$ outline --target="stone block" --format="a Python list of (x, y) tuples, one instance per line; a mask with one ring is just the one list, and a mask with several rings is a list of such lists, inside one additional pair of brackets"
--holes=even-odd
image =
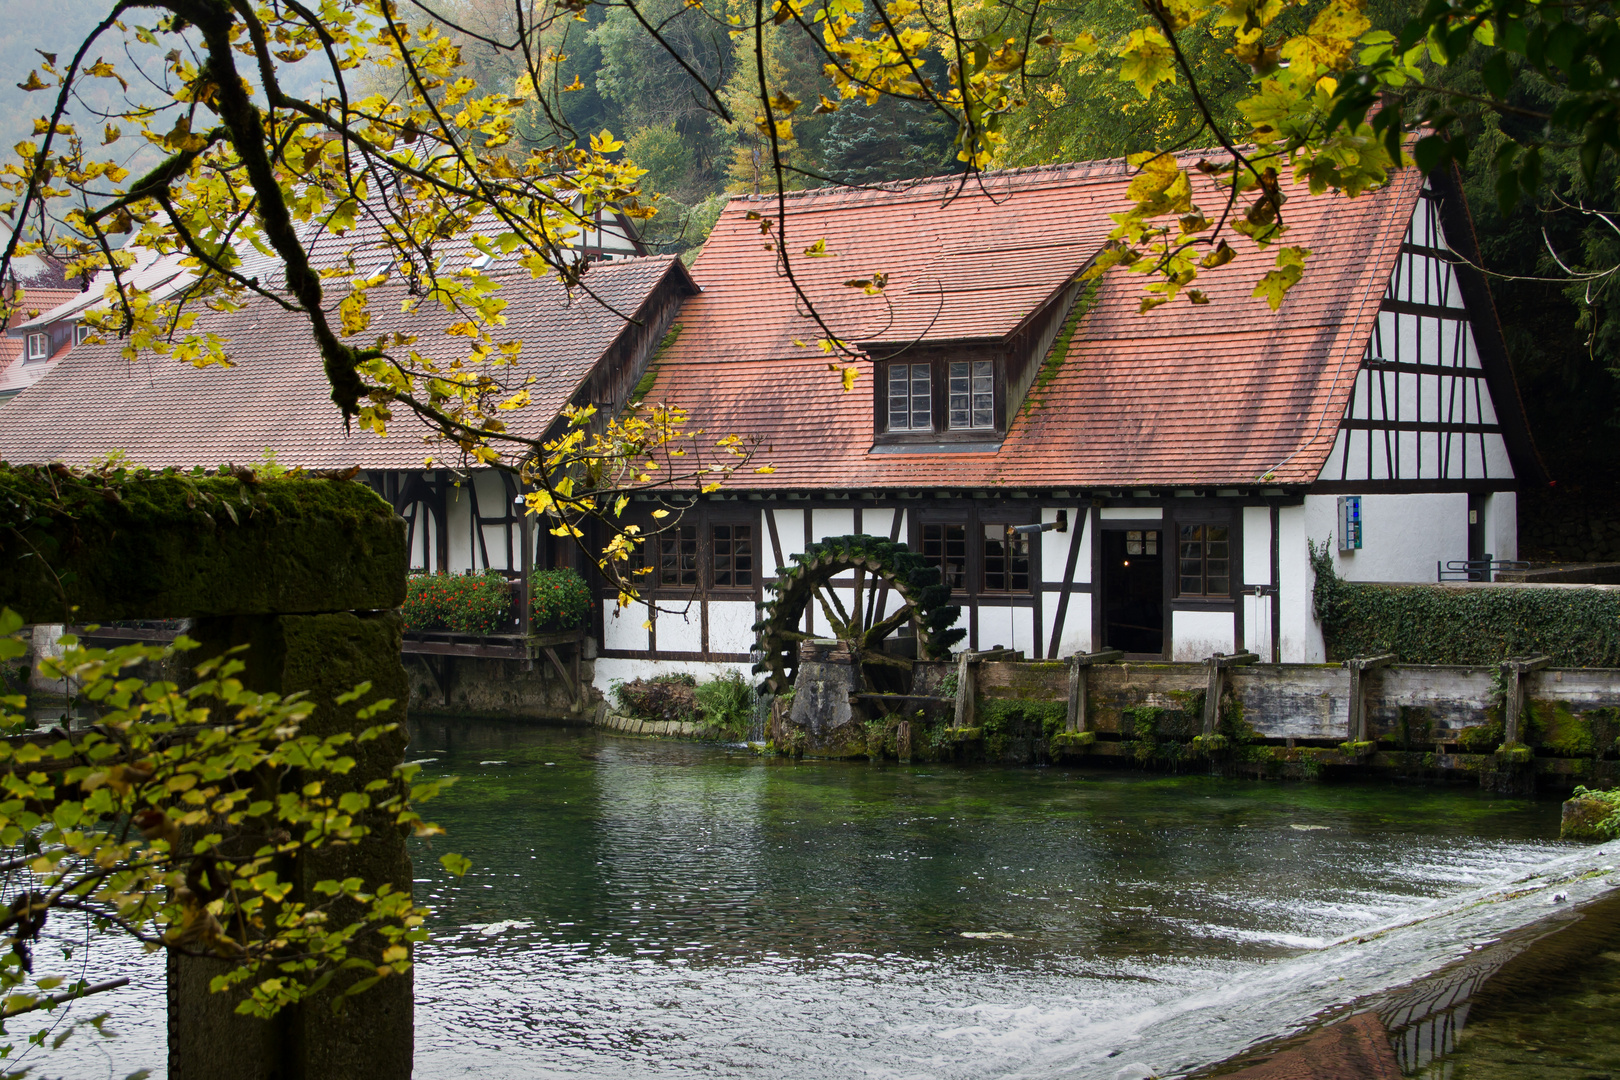
[[(359, 482), (284, 478), (247, 486), (232, 478), (189, 479), (173, 476), (123, 485), (117, 499), (98, 498), (75, 509), (75, 517), (44, 519), (23, 529), (21, 536), (0, 536), (0, 601), (33, 623), (90, 622), (206, 616), (394, 609), (403, 602), (407, 567), (404, 523), (384, 500)], [(0, 487), (17, 483), (17, 473), (0, 469)], [(213, 502), (198, 499), (199, 490), (213, 496)]]
[(1560, 839), (1604, 841), (1612, 838), (1597, 826), (1617, 808), (1607, 800), (1597, 798), (1577, 797), (1563, 802)]

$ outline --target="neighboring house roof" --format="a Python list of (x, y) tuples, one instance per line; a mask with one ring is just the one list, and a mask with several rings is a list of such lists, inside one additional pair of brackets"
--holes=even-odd
[[(10, 400), (23, 390), (32, 385), (48, 371), (53, 361), (67, 351), (59, 348), (58, 355), (42, 361), (27, 360), (27, 345), (26, 334), (12, 335), (0, 333), (0, 405)], [(78, 289), (60, 287), (49, 288), (25, 284), (24, 308), (13, 314), (7, 329), (31, 322), (28, 312), (48, 310), (70, 302), (81, 294)]]
[[(1310, 195), (1304, 185), (1285, 181), (1286, 244), (1312, 249), (1305, 274), (1275, 314), (1251, 294), (1274, 257), (1234, 236), (1239, 258), (1197, 280), (1210, 302), (1197, 307), (1184, 300), (1138, 315), (1146, 278), (1119, 267), (1103, 276), (1063, 357), (1054, 356), (996, 452), (874, 446), (874, 363), (862, 358), (855, 390), (846, 393), (815, 342), (825, 334), (808, 318), (768, 244), (781, 239), (774, 197), (738, 198), (726, 208), (692, 270), (705, 289), (681, 310), (682, 334), (660, 357), (650, 399), (685, 407), (705, 430), (759, 436), (758, 460), (777, 471), (738, 479), (733, 486), (761, 489), (1079, 488), (1198, 487), (1312, 483), (1329, 454), (1424, 178), (1409, 168), (1382, 189), (1354, 199)], [(1007, 338), (1045, 301), (1059, 296), (1104, 245), (1134, 172), (1120, 160), (990, 173), (981, 182), (944, 178), (886, 190), (824, 189), (787, 195), (785, 244), (798, 282), (841, 340), (863, 343), (877, 359), (905, 358), (903, 343)], [(1219, 215), (1223, 199), (1201, 178), (1194, 197), (1211, 219)], [(882, 297), (842, 284), (887, 273)], [(799, 254), (822, 239), (830, 258)]]
[[(218, 332), (231, 342), (235, 368), (202, 368), (149, 354), (132, 363), (121, 358), (118, 343), (78, 346), (26, 394), (7, 405), (0, 426), (0, 460), (86, 464), (118, 449), (139, 464), (186, 466), (253, 462), (273, 447), (281, 464), (313, 467), (420, 468), (426, 455), (445, 456), (445, 450), (423, 444), (424, 427), (400, 409), (387, 438), (344, 429), (306, 321), (258, 298), (237, 312), (205, 314), (194, 329)], [(533, 404), (508, 418), (514, 432), (541, 435), (604, 357), (633, 329), (619, 313), (635, 314), (659, 295), (696, 291), (678, 258), (666, 256), (595, 263), (584, 281), (600, 301), (577, 289), (570, 295), (553, 276), (538, 280), (518, 269), (497, 273), (507, 305), (505, 334), (525, 342), (515, 376), (534, 374)], [(447, 361), (464, 349), (467, 339), (444, 334), (459, 317), (427, 303), (410, 315), (398, 314), (405, 286), (391, 282), (370, 291), (374, 322), (365, 335), (396, 332), (420, 336), (415, 348)]]

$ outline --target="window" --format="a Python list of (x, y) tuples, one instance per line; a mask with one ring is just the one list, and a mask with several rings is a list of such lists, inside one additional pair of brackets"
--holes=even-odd
[(889, 364), (889, 396), (888, 431), (932, 430), (930, 364)]
[(985, 524), (983, 528), (982, 562), (983, 570), (983, 592), (1027, 592), (1030, 587), (1030, 541), (1027, 535), (1014, 532), (1013, 526), (1005, 524)]
[(74, 335), (73, 340), (75, 346), (82, 344), (92, 336), (93, 332), (92, 328), (82, 323), (74, 325)]
[(951, 429), (994, 428), (994, 374), (992, 361), (969, 361), (949, 363), (949, 425)]
[(752, 588), (753, 582), (752, 525), (714, 525), (712, 531), (712, 585), (716, 588)]
[(27, 360), (37, 360), (46, 358), (48, 354), (48, 335), (44, 333), (32, 333), (27, 336)]
[(1155, 530), (1138, 531), (1129, 529), (1126, 533), (1125, 551), (1127, 555), (1158, 555), (1159, 532)]
[(1179, 535), (1179, 594), (1185, 596), (1200, 596), (1223, 597), (1230, 595), (1230, 542), (1228, 526), (1209, 524), (1182, 524)]
[(665, 586), (679, 586), (696, 587), (698, 583), (698, 533), (696, 525), (677, 525), (669, 528), (659, 535), (660, 551), (659, 584)]
[(922, 546), (924, 558), (931, 564), (940, 568), (943, 580), (955, 592), (964, 592), (967, 588), (967, 529), (965, 525), (955, 524), (923, 524), (922, 529)]

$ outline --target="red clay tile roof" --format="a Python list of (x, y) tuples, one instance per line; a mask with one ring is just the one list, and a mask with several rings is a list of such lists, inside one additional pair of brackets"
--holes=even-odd
[[(79, 345), (43, 379), (0, 411), (0, 459), (18, 462), (90, 463), (117, 448), (136, 463), (154, 466), (210, 466), (259, 460), (269, 446), (283, 465), (417, 469), (430, 450), (422, 441), (423, 428), (400, 414), (388, 438), (344, 430), (306, 324), (260, 298), (235, 313), (208, 315), (196, 325), (218, 331), (233, 343), (237, 367), (201, 369), (149, 355), (132, 364), (120, 358), (117, 344)], [(511, 415), (514, 431), (541, 434), (627, 325), (618, 315), (578, 292), (571, 299), (554, 277), (535, 281), (525, 270), (503, 273), (508, 333), (525, 341), (518, 373), (538, 376), (531, 388), (534, 404)], [(690, 278), (674, 256), (595, 263), (586, 280), (602, 300), (616, 309), (633, 313), (660, 285), (690, 290)], [(398, 310), (404, 287), (389, 284), (372, 291), (371, 308), (378, 313), (368, 334), (397, 331), (419, 335), (418, 348), (432, 356), (436, 345), (446, 360), (462, 351), (466, 339), (445, 337), (443, 330), (454, 319), (427, 304), (412, 316), (382, 314)]]
[[(873, 364), (863, 359), (855, 390), (846, 394), (820, 351), (792, 344), (821, 336), (802, 312), (749, 212), (774, 216), (774, 200), (749, 198), (730, 203), (692, 270), (705, 291), (682, 307), (680, 338), (662, 355), (650, 399), (686, 406), (707, 430), (760, 435), (773, 475), (749, 475), (730, 486), (756, 489), (982, 487), (987, 488), (1248, 486), (1275, 468), (1272, 484), (1313, 482), (1329, 452), (1423, 178), (1407, 169), (1380, 191), (1357, 198), (1311, 197), (1302, 185), (1286, 184), (1287, 243), (1313, 249), (1306, 274), (1275, 314), (1250, 293), (1273, 259), (1242, 245), (1238, 260), (1199, 279), (1211, 303), (1195, 307), (1182, 300), (1146, 315), (1137, 314), (1144, 279), (1119, 267), (1105, 276), (1058, 372), (1019, 414), (999, 452), (873, 453)], [(1003, 172), (956, 192), (954, 180), (938, 180), (895, 191), (822, 190), (787, 197), (787, 249), (798, 252), (822, 237), (837, 257), (793, 259), (800, 280), (841, 339), (860, 342), (1003, 337), (1091, 259), (1113, 225), (1106, 215), (1126, 209), (1130, 170), (1114, 161)], [(886, 297), (867, 297), (840, 284), (878, 271), (890, 274)], [(1212, 217), (1220, 200), (1206, 188), (1200, 200)]]

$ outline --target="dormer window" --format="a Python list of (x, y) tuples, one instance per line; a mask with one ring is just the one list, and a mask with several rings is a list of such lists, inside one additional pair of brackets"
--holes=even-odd
[(48, 335), (44, 333), (30, 333), (27, 337), (27, 359), (31, 361), (44, 359), (48, 357), (49, 341)]
[(951, 362), (949, 366), (949, 425), (952, 430), (994, 428), (994, 364), (989, 361)]
[(997, 437), (1003, 426), (999, 404), (1004, 392), (999, 358), (993, 355), (983, 358), (961, 358), (961, 350), (942, 351), (933, 358), (915, 357), (915, 349), (906, 359), (878, 363), (874, 429), (878, 442), (890, 443), (962, 441), (980, 443)]
[(81, 323), (74, 326), (74, 343), (76, 346), (82, 344), (91, 336), (93, 332), (92, 328), (87, 325)]
[(915, 364), (893, 363), (889, 365), (888, 431), (933, 431), (931, 365), (924, 363)]

